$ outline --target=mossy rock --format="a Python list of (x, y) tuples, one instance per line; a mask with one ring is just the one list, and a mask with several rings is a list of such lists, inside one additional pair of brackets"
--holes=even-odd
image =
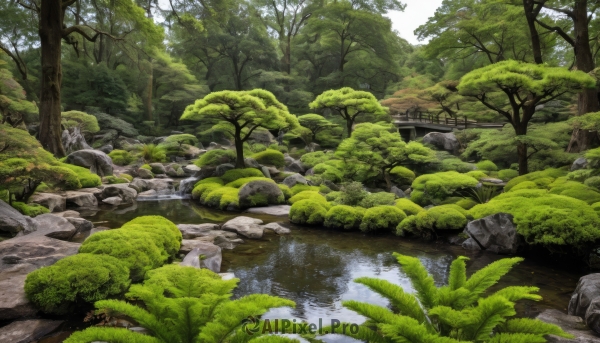
[(239, 196), (239, 204), (240, 208), (246, 208), (281, 204), (285, 202), (285, 197), (282, 191), (275, 183), (262, 180), (255, 180), (247, 183), (239, 189), (238, 198)]

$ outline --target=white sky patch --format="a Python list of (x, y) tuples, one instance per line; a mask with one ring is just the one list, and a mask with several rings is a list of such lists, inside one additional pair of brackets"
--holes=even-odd
[(433, 16), (436, 10), (441, 4), (443, 0), (403, 0), (401, 1), (407, 5), (404, 12), (394, 11), (390, 11), (386, 16), (392, 20), (393, 29), (399, 32), (400, 36), (412, 44), (424, 44), (428, 41), (419, 41), (413, 32), (417, 28), (421, 25), (426, 23), (429, 17)]

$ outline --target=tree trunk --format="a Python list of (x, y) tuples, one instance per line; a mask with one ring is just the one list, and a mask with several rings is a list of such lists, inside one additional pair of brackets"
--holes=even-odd
[(235, 134), (234, 136), (236, 152), (236, 164), (235, 166), (237, 169), (241, 169), (245, 168), (244, 156), (243, 147), (243, 141), (241, 137), (241, 128), (237, 125), (233, 124), (235, 125)]
[(387, 190), (390, 191), (392, 187), (392, 184), (388, 169), (384, 168), (382, 168), (382, 172), (385, 182), (386, 182)]
[(352, 133), (354, 120), (352, 119), (347, 119), (347, 136), (349, 139)]
[(284, 55), (284, 70), (289, 76), (291, 73), (291, 33), (288, 33)]
[(153, 106), (152, 102), (153, 90), (153, 63), (151, 59), (150, 61), (150, 69), (148, 82), (147, 91), (146, 105), (147, 113), (147, 120), (149, 121), (153, 121)]
[(41, 47), (41, 62), (42, 70), (40, 104), (39, 108), (40, 112), (40, 118), (39, 139), (43, 147), (58, 157), (65, 157), (65, 151), (62, 144), (61, 115), (61, 84), (62, 80), (61, 59), (61, 46), (63, 22), (62, 0), (42, 0), (41, 5), (39, 27), (39, 32)]
[(517, 147), (518, 157), (518, 161), (519, 175), (524, 175), (528, 173), (528, 160), (527, 151), (528, 149), (527, 144), (523, 143), (518, 143)]
[(523, 4), (526, 17), (531, 38), (532, 48), (534, 60), (536, 64), (543, 64), (540, 39), (539, 34), (535, 25), (535, 19), (537, 15), (534, 12), (534, 6), (535, 8), (534, 0), (523, 0)]

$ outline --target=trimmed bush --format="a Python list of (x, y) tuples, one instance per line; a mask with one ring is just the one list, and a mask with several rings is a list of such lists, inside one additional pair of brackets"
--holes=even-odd
[(239, 179), (245, 178), (256, 177), (264, 178), (264, 174), (258, 169), (254, 168), (246, 168), (244, 169), (234, 169), (226, 171), (221, 178), (225, 184), (227, 184)]
[(430, 215), (427, 211), (422, 211), (415, 215), (405, 218), (396, 228), (396, 235), (403, 236), (407, 233), (412, 233), (427, 238), (431, 237), (434, 229), (435, 222), (435, 218)]
[(503, 169), (498, 171), (498, 178), (504, 181), (508, 181), (519, 176), (519, 175), (518, 171), (511, 169)]
[(115, 165), (124, 166), (129, 164), (135, 160), (135, 158), (130, 152), (123, 150), (116, 149), (111, 151), (108, 155), (112, 160)]
[(546, 170), (534, 172), (524, 175), (516, 177), (509, 181), (504, 188), (507, 192), (520, 183), (527, 181), (531, 181), (540, 186), (540, 188), (545, 187), (554, 181), (558, 177), (566, 176), (567, 172), (562, 170), (556, 169), (546, 169)]
[(446, 198), (463, 189), (474, 187), (478, 184), (478, 180), (470, 176), (453, 171), (422, 175), (416, 178), (412, 185), (413, 192), (411, 194), (411, 200), (422, 206), (441, 202)]
[(418, 214), (419, 213), (425, 211), (423, 208), (410, 200), (405, 198), (401, 198), (403, 199), (397, 199), (396, 202), (395, 206), (402, 210), (405, 214), (409, 216)]
[(593, 210), (597, 212), (600, 212), (600, 202), (596, 202), (598, 203), (593, 203), (595, 204), (590, 205)]
[(392, 180), (394, 182), (401, 185), (406, 185), (411, 184), (414, 180), (416, 176), (414, 172), (407, 168), (401, 166), (397, 166), (392, 169), (389, 173)]
[(600, 176), (592, 176), (594, 177), (587, 178), (584, 183), (585, 185), (589, 187), (594, 188), (597, 190), (600, 189)]
[(488, 160), (484, 160), (479, 162), (474, 166), (476, 166), (478, 170), (487, 171), (498, 171), (498, 168), (494, 162)]
[(60, 260), (50, 266), (40, 268), (27, 275), (24, 288), (28, 299), (45, 313), (68, 314), (76, 304), (90, 303), (124, 293), (130, 285), (129, 271), (123, 262), (116, 258), (107, 255), (77, 254)]
[(220, 149), (216, 150), (210, 150), (205, 153), (198, 159), (194, 162), (195, 165), (200, 167), (207, 166), (216, 166), (227, 163), (235, 163), (236, 159), (236, 155), (235, 151), (231, 150), (223, 150)]
[(315, 191), (302, 191), (293, 196), (289, 199), (289, 204), (293, 204), (298, 201), (302, 200), (311, 199), (316, 199), (316, 201), (323, 201), (327, 202), (326, 198), (322, 196), (319, 192)]
[(16, 209), (21, 213), (24, 215), (32, 217), (47, 213), (50, 213), (49, 209), (39, 204), (32, 203), (28, 204), (26, 204), (22, 202), (12, 202), (12, 207)]
[(61, 113), (61, 123), (66, 129), (70, 129), (76, 127), (80, 127), (82, 132), (97, 133), (100, 129), (97, 119), (95, 116), (79, 111), (69, 111)]
[(215, 182), (207, 182), (205, 183), (197, 183), (193, 190), (192, 191), (192, 198), (195, 199), (200, 199), (201, 203), (205, 201), (205, 196), (209, 193), (221, 187), (223, 187), (223, 185)]
[(219, 184), (220, 185), (225, 185), (224, 181), (219, 177), (210, 177), (208, 178), (202, 179), (195, 183), (195, 187), (202, 184), (215, 183)]
[(259, 177), (251, 177), (241, 178), (226, 184), (227, 187), (240, 188), (246, 184), (253, 181), (264, 181), (272, 183), (276, 183), (272, 179), (266, 178), (263, 176)]
[(319, 163), (313, 167), (313, 170), (316, 175), (320, 175), (323, 179), (331, 181), (335, 183), (341, 182), (343, 176), (343, 172), (337, 168), (331, 165), (324, 163)]
[(257, 153), (250, 156), (262, 165), (274, 166), (278, 168), (285, 166), (284, 154), (277, 150), (269, 149), (265, 150)]
[(565, 177), (559, 177), (552, 183), (548, 186), (550, 194), (554, 194), (567, 196), (584, 201), (589, 204), (600, 202), (600, 193), (594, 189), (591, 188), (579, 182), (574, 181), (570, 181)]
[(478, 170), (474, 170), (476, 171), (471, 171), (466, 173), (466, 175), (470, 176), (478, 180), (482, 179), (483, 178), (487, 178), (488, 176), (485, 172)]
[(326, 194), (325, 197), (327, 201), (332, 202), (339, 203), (341, 202), (341, 198), (343, 195), (343, 193), (339, 191), (333, 191), (331, 192)]
[(292, 194), (295, 195), (301, 192), (308, 191), (319, 192), (320, 190), (321, 189), (317, 186), (312, 186), (300, 184), (295, 184), (291, 189)]
[(98, 175), (91, 173), (89, 169), (82, 167), (64, 163), (60, 166), (70, 170), (74, 172), (79, 180), (82, 188), (91, 188), (96, 187), (101, 185), (101, 179)]
[(291, 190), (287, 185), (281, 184), (277, 184), (277, 185), (284, 195), (286, 201), (292, 197), (293, 195)]
[(225, 187), (219, 187), (207, 194), (206, 198), (205, 205), (213, 207), (217, 207), (221, 209), (225, 209), (231, 204), (236, 205), (234, 206), (239, 207), (239, 199), (238, 195), (239, 189), (231, 187), (223, 186)]
[(310, 199), (306, 199), (295, 202), (291, 207), (289, 216), (290, 222), (297, 224), (315, 225), (319, 225), (323, 224), (327, 213), (327, 210), (321, 202)]
[(395, 194), (386, 192), (380, 192), (376, 193), (370, 193), (360, 201), (359, 206), (365, 208), (370, 208), (378, 206), (382, 206), (386, 205), (389, 206), (394, 205), (396, 197)]
[(323, 163), (330, 160), (334, 158), (334, 153), (331, 151), (326, 153), (322, 151), (318, 151), (316, 152), (306, 153), (300, 158), (301, 162), (309, 168), (311, 168), (317, 165), (318, 164)]
[(123, 229), (127, 229), (152, 233), (157, 241), (161, 244), (169, 256), (175, 256), (179, 251), (182, 239), (182, 234), (175, 224), (162, 216), (151, 215), (149, 216), (144, 216), (138, 217), (126, 223), (122, 227)]
[(464, 214), (455, 207), (453, 207), (457, 205), (444, 205), (438, 206), (432, 208), (427, 211), (427, 214), (433, 218), (435, 222), (435, 228), (439, 230), (463, 230), (467, 223), (467, 219)]
[(468, 210), (477, 205), (478, 203), (473, 200), (474, 199), (468, 198), (464, 198), (454, 203), (457, 205), (466, 210)]
[(338, 205), (332, 207), (327, 213), (325, 219), (324, 225), (327, 227), (336, 228), (342, 228), (347, 230), (352, 229), (358, 229), (359, 227), (365, 212), (365, 209), (360, 207), (355, 207), (344, 205)]
[(450, 158), (442, 160), (441, 165), (441, 169), (445, 171), (455, 171), (461, 173), (465, 173), (471, 171), (475, 169), (475, 167), (473, 164), (469, 163), (463, 161), (458, 158), (452, 157), (454, 158)]
[(406, 218), (406, 214), (401, 210), (394, 206), (378, 206), (366, 210), (362, 222), (359, 229), (364, 232), (381, 231), (393, 231), (402, 220)]

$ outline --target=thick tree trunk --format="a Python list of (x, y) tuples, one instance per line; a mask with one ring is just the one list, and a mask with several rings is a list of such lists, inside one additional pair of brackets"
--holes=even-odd
[(351, 134), (352, 134), (354, 121), (353, 119), (347, 119), (347, 137), (350, 138)]
[(42, 0), (40, 13), (39, 32), (41, 47), (41, 60), (42, 70), (40, 104), (40, 120), (39, 139), (43, 147), (58, 157), (65, 157), (65, 151), (62, 144), (61, 115), (61, 84), (62, 80), (61, 59), (61, 46), (63, 23), (62, 0)]
[(537, 15), (534, 12), (534, 6), (535, 8), (534, 0), (523, 0), (523, 4), (526, 17), (531, 38), (532, 48), (534, 60), (536, 64), (543, 64), (540, 39), (539, 34), (535, 25), (535, 19)]
[(291, 73), (291, 33), (287, 35), (286, 44), (284, 55), (284, 70), (289, 76)]
[(243, 141), (241, 137), (241, 128), (237, 125), (236, 124), (235, 132), (234, 141), (235, 139), (236, 157), (236, 163), (235, 167), (238, 169), (242, 169), (245, 168), (244, 156), (243, 149)]
[(517, 147), (518, 159), (519, 175), (524, 175), (528, 173), (528, 149), (527, 144), (523, 143), (518, 143)]

